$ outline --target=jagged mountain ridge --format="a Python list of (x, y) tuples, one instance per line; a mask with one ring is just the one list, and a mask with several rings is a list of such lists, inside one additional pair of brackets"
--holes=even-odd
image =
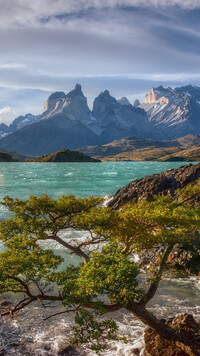
[(103, 145), (115, 140), (133, 136), (139, 138), (147, 139), (166, 140), (175, 139), (190, 134), (200, 134), (200, 87), (188, 86), (174, 89), (161, 87), (151, 89), (150, 93), (146, 95), (144, 104), (135, 106), (131, 105), (125, 97), (118, 100), (111, 96), (108, 89), (101, 93), (95, 98), (92, 111), (88, 108), (87, 100), (82, 91), (81, 85), (76, 84), (75, 88), (67, 94), (63, 92), (56, 92), (50, 95), (44, 106), (44, 110), (43, 114), (36, 118), (25, 127), (20, 128), (15, 132), (0, 140), (0, 146), (8, 151), (15, 150), (21, 154), (36, 155), (40, 155), (49, 154), (60, 149), (75, 149), (86, 146)]
[(29, 113), (23, 116), (20, 116), (13, 120), (13, 121), (9, 126), (3, 123), (0, 124), (0, 138), (2, 138), (21, 129), (22, 128), (32, 123), (37, 119), (38, 119), (40, 115), (33, 115)]
[(188, 85), (183, 87), (173, 89), (169, 87), (166, 89), (161, 86), (152, 89), (145, 97), (145, 103), (139, 106), (147, 112), (148, 119), (159, 132), (162, 139), (173, 139), (184, 136), (188, 134), (200, 134), (200, 88), (195, 86)]
[(151, 126), (148, 122), (145, 111), (140, 108), (134, 108), (131, 104), (125, 105), (120, 104), (107, 90), (102, 93), (94, 100), (94, 106), (91, 112), (88, 106), (86, 98), (82, 92), (81, 86), (77, 84), (74, 89), (67, 94), (63, 92), (57, 92), (52, 94), (45, 103), (43, 114), (31, 124), (0, 140), (0, 146), (7, 150), (15, 150), (21, 154), (36, 155), (40, 155), (49, 154), (60, 149), (76, 149), (81, 146), (93, 145), (106, 143), (118, 138), (133, 135), (139, 136), (148, 135), (151, 130)]

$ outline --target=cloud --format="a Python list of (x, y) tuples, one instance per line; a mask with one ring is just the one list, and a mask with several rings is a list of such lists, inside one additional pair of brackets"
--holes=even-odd
[(23, 69), (27, 68), (22, 64), (18, 63), (4, 63), (0, 64), (0, 70), (3, 69)]
[(13, 120), (15, 117), (16, 119), (16, 110), (11, 107), (7, 106), (1, 109), (0, 110), (0, 123), (10, 124)]
[[(73, 88), (76, 82), (81, 82), (90, 101), (103, 90), (109, 89), (114, 96), (126, 96), (133, 98), (144, 95), (151, 87), (165, 83), (172, 86), (181, 83), (191, 83), (200, 84), (200, 74), (199, 70), (200, 56), (199, 44), (200, 38), (200, 0), (194, 0), (56, 0), (31, 1), (27, 0), (12, 0), (6, 1), (0, 0), (1, 9), (0, 16), (0, 26), (1, 30), (0, 43), (1, 54), (0, 69), (1, 86), (6, 87), (4, 100), (1, 96), (3, 92), (0, 87), (0, 107), (10, 106), (15, 108), (18, 114), (30, 112), (37, 114), (42, 111), (43, 102), (49, 91), (62, 90), (66, 92)], [(32, 90), (42, 89), (35, 97)], [(9, 92), (8, 88), (13, 88), (13, 93)], [(25, 95), (26, 100), (17, 95)]]
[(200, 4), (199, 0), (66, 0), (42, 0), (36, 0), (32, 1), (26, 0), (10, 0), (8, 1), (0, 0), (1, 9), (0, 16), (1, 27), (8, 27), (8, 25), (19, 26), (23, 25), (30, 26), (40, 23), (48, 23), (51, 18), (56, 18), (62, 21), (66, 15), (73, 15), (82, 13), (92, 9), (100, 10), (105, 9), (128, 8), (163, 8), (178, 7), (182, 9), (200, 9)]

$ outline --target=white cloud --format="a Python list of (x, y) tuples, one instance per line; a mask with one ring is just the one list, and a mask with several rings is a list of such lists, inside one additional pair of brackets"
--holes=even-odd
[(0, 0), (0, 5), (1, 11), (0, 13), (1, 25), (6, 27), (10, 24), (17, 25), (25, 24), (30, 26), (43, 20), (43, 24), (45, 24), (45, 20), (48, 20), (48, 17), (52, 17), (62, 15), (72, 14), (91, 9), (98, 9), (108, 8), (113, 9), (117, 7), (130, 7), (157, 8), (168, 7), (166, 8), (177, 6), (184, 9), (200, 9), (200, 0), (66, 0), (42, 0), (36, 0), (32, 1), (28, 0), (8, 0), (10, 1)]
[(9, 106), (7, 106), (1, 109), (0, 110), (0, 123), (10, 124), (13, 120), (14, 119), (15, 119), (17, 115), (16, 110)]
[(4, 63), (0, 64), (0, 69), (26, 69), (26, 66), (20, 63)]

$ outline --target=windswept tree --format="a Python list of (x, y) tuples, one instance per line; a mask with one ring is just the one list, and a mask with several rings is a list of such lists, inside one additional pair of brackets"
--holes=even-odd
[[(32, 197), (25, 201), (5, 197), (2, 204), (11, 212), (12, 218), (0, 223), (0, 236), (5, 248), (0, 255), (0, 293), (10, 292), (19, 294), (22, 298), (2, 312), (2, 316), (13, 315), (37, 300), (44, 306), (48, 307), (48, 303), (52, 301), (61, 301), (65, 307), (65, 312), (75, 312), (74, 338), (71, 342), (78, 343), (90, 342), (94, 350), (99, 351), (104, 346), (102, 342), (105, 338), (119, 338), (115, 321), (106, 317), (106, 313), (125, 308), (144, 323), (152, 328), (162, 337), (171, 341), (177, 341), (192, 348), (198, 352), (198, 347), (176, 330), (172, 328), (148, 311), (148, 303), (155, 295), (165, 271), (173, 261), (173, 252), (175, 245), (184, 250), (186, 260), (189, 246), (196, 250), (195, 265), (195, 273), (199, 272), (200, 260), (198, 253), (200, 246), (199, 234), (200, 224), (200, 209), (198, 205), (190, 204), (193, 198), (200, 194), (200, 184), (180, 192), (180, 200), (175, 200), (170, 197), (156, 197), (152, 202), (140, 201), (135, 204), (125, 206), (118, 212), (102, 206), (103, 198), (78, 199), (73, 196), (61, 196), (57, 201), (46, 196), (40, 198)], [(49, 239), (55, 241), (70, 253), (78, 256), (80, 263), (76, 265), (69, 265), (64, 269), (59, 267), (63, 260), (47, 247)], [(134, 256), (145, 252), (159, 250), (159, 255), (152, 262), (150, 266), (141, 266), (140, 259), (137, 263)], [(88, 232), (86, 239), (73, 238), (73, 234), (76, 230)], [(141, 282), (140, 275), (145, 273), (147, 283)], [(67, 229), (71, 229), (71, 237), (66, 237), (64, 233)], [(49, 291), (50, 284), (58, 287)]]

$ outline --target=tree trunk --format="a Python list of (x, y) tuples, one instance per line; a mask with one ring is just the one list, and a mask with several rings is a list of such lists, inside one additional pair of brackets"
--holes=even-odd
[(174, 329), (167, 325), (163, 322), (158, 319), (151, 313), (138, 303), (132, 302), (126, 308), (130, 311), (146, 325), (150, 327), (156, 331), (160, 336), (170, 341), (179, 342), (180, 342), (187, 346), (194, 347), (194, 344), (188, 339), (184, 337), (184, 338)]

